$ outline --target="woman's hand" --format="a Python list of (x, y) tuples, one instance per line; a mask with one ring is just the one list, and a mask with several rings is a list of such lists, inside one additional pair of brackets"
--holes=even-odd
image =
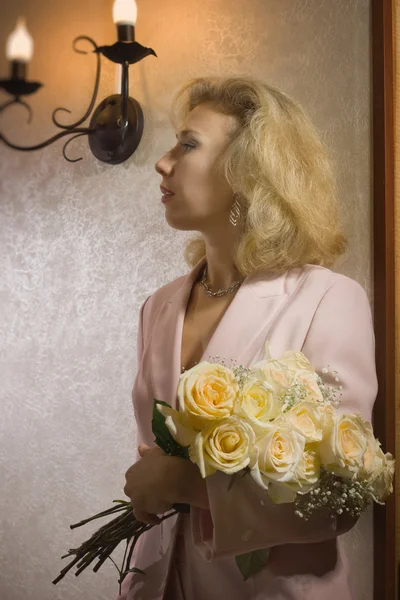
[(205, 481), (201, 477), (198, 467), (188, 460), (167, 455), (157, 446), (151, 448), (141, 443), (138, 448), (141, 459), (129, 468), (125, 474), (126, 482), (124, 493), (130, 498), (136, 519), (144, 523), (155, 525), (161, 522), (157, 515), (172, 509), (174, 503), (187, 503), (205, 508), (209, 506)]
[(131, 500), (134, 516), (141, 522), (154, 525), (160, 522), (157, 515), (168, 511), (172, 506), (174, 502), (174, 494), (172, 489), (171, 470), (170, 458), (158, 447), (151, 448), (141, 443), (138, 448), (141, 459), (131, 466), (125, 474), (126, 484), (124, 488), (124, 492)]

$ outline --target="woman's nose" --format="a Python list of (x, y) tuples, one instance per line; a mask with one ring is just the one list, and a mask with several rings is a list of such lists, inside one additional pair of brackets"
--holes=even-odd
[(171, 172), (173, 167), (171, 159), (168, 158), (168, 155), (164, 155), (162, 158), (157, 161), (155, 165), (155, 169), (160, 175), (165, 176), (170, 175)]

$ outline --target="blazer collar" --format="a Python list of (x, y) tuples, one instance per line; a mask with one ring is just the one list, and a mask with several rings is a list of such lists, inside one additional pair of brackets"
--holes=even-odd
[[(295, 268), (279, 275), (267, 272), (260, 272), (246, 277), (216, 328), (203, 353), (201, 360), (216, 362), (223, 359), (228, 367), (235, 363), (247, 366), (264, 356), (264, 345), (271, 327), (304, 277), (305, 272), (304, 268)], [(204, 256), (192, 269), (189, 273), (178, 280), (179, 284), (161, 306), (154, 324), (151, 345), (151, 374), (154, 396), (159, 400), (164, 400), (176, 408), (176, 391), (181, 373), (181, 350), (184, 319), (192, 287), (206, 260)]]

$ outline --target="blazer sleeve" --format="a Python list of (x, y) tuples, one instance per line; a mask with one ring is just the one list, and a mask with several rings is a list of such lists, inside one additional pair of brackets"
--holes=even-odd
[[(145, 300), (145, 302), (140, 307), (138, 323), (137, 346), (137, 369), (132, 391), (132, 401), (134, 400), (136, 387), (143, 355), (145, 343), (145, 336), (146, 334), (144, 324), (144, 313), (146, 304), (150, 297)], [(116, 596), (115, 600), (127, 600), (130, 590), (133, 574), (129, 573), (122, 582), (121, 593)], [(135, 558), (138, 551), (138, 544), (134, 549), (130, 565), (131, 568), (135, 562)], [(136, 448), (141, 440), (137, 428), (136, 441)], [(137, 449), (136, 449), (135, 458), (135, 463), (141, 458)], [(133, 541), (133, 537), (128, 545), (127, 552), (129, 554)]]
[[(274, 505), (249, 475), (237, 477), (228, 492), (228, 487), (231, 477), (220, 472), (206, 478), (210, 509), (206, 510), (191, 506), (191, 524), (193, 541), (206, 561), (222, 556), (232, 556), (260, 549), (291, 543), (310, 543), (323, 541), (344, 533), (354, 526), (356, 520), (344, 515), (335, 517), (322, 512), (305, 521), (294, 514), (294, 504)], [(326, 291), (315, 312), (301, 350), (328, 385), (343, 387), (339, 412), (360, 414), (371, 421), (372, 410), (378, 388), (375, 361), (375, 341), (372, 317), (368, 298), (363, 288), (355, 281), (347, 277), (340, 275)], [(322, 376), (323, 367), (338, 372), (339, 382), (333, 377)]]
[[(136, 374), (131, 394), (133, 406), (134, 406), (134, 401), (136, 390), (137, 379), (138, 379), (140, 369), (144, 350), (145, 331), (144, 322), (144, 313), (146, 305), (151, 296), (149, 296), (140, 307), (138, 323), (137, 346), (137, 365)], [(136, 442), (135, 463), (141, 458), (137, 448), (141, 440), (138, 429), (137, 428), (136, 438)]]

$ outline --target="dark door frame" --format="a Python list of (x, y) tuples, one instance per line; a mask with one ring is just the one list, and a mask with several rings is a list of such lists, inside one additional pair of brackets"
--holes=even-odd
[[(395, 454), (395, 315), (394, 208), (394, 94), (393, 85), (394, 77), (393, 66), (394, 62), (393, 39), (393, 0), (372, 0), (371, 8), (372, 72), (372, 130), (373, 208), (374, 321), (376, 345), (376, 363), (379, 389), (374, 411), (374, 433), (380, 440), (385, 451)], [(374, 505), (374, 600), (394, 600), (396, 596), (396, 551), (395, 528), (395, 494), (393, 493), (384, 506)]]

